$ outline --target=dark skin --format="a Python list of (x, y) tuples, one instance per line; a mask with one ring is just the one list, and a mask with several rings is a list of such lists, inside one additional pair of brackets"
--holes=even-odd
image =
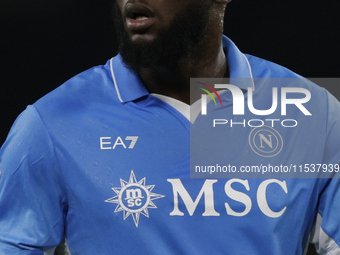
[[(179, 62), (177, 66), (170, 67), (162, 66), (155, 68), (142, 68), (139, 74), (146, 87), (150, 93), (156, 93), (168, 96), (189, 104), (190, 104), (190, 78), (197, 78), (201, 77), (208, 78), (217, 78), (228, 77), (229, 73), (227, 67), (226, 57), (222, 45), (223, 21), (226, 5), (231, 0), (206, 0), (211, 2), (211, 7), (209, 11), (210, 18), (208, 26), (207, 40), (203, 41), (197, 49), (187, 57)], [(118, 5), (123, 14), (125, 27), (132, 41), (136, 43), (151, 41), (155, 39), (160, 31), (168, 26), (172, 21), (176, 13), (186, 9), (188, 7), (190, 0), (117, 0)], [(139, 5), (141, 6), (144, 13), (146, 8), (151, 11), (147, 17), (142, 17), (132, 20), (126, 15), (127, 5), (134, 5), (134, 11), (138, 10)], [(173, 84), (179, 85), (174, 88)]]

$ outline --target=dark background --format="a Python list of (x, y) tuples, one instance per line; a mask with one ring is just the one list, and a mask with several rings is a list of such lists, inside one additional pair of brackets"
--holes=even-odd
[[(111, 57), (117, 53), (117, 44), (112, 20), (111, 9), (112, 1), (106, 0), (32, 0), (28, 1), (20, 0), (1, 0), (0, 5), (0, 106), (1, 112), (0, 121), (0, 144), (2, 144), (13, 122), (18, 114), (25, 109), (26, 105), (33, 103), (39, 98), (76, 74), (95, 65), (103, 64)], [(238, 46), (244, 52), (267, 59), (285, 66), (306, 77), (339, 77), (340, 73), (338, 61), (340, 54), (338, 37), (340, 21), (340, 0), (287, 0), (283, 1), (271, 0), (234, 0), (228, 7), (225, 22), (225, 32)], [(340, 86), (333, 85), (327, 88), (340, 97)]]

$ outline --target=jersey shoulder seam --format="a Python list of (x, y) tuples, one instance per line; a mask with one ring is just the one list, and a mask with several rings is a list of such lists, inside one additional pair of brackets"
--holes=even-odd
[[(66, 187), (66, 183), (64, 175), (61, 169), (60, 163), (55, 151), (55, 144), (51, 135), (41, 115), (38, 110), (35, 106), (36, 105), (32, 105), (32, 106), (34, 110), (37, 114), (42, 123), (44, 128), (46, 131), (51, 142), (53, 146), (53, 154), (58, 167), (58, 169), (63, 179), (64, 186)], [(68, 201), (68, 192), (65, 192), (66, 196), (66, 200)]]

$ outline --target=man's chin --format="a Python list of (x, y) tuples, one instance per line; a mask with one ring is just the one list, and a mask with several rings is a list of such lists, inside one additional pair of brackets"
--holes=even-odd
[(139, 73), (141, 69), (148, 68), (152, 68), (167, 67), (172, 69), (177, 67), (181, 61), (190, 57), (206, 39), (205, 38), (209, 21), (209, 15), (206, 10), (201, 4), (195, 4), (199, 0), (194, 0), (192, 5), (176, 15), (169, 27), (160, 31), (151, 25), (145, 32), (129, 29), (123, 24), (122, 19), (119, 19), (116, 24), (117, 32), (120, 42), (120, 53), (126, 65), (135, 72)]
[(131, 44), (136, 46), (141, 45), (151, 44), (158, 38), (155, 36), (150, 34), (144, 33), (138, 33), (140, 34), (136, 34), (130, 35), (130, 38)]

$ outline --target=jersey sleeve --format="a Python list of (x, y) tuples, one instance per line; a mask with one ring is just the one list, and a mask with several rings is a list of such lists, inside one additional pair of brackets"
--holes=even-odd
[(58, 166), (58, 162), (55, 156), (53, 142), (39, 114), (34, 106), (29, 106), (17, 119), (0, 151), (0, 166), (1, 170), (0, 189), (0, 254), (53, 254), (54, 248), (62, 241), (64, 233), (64, 220), (67, 209), (65, 189), (63, 187), (63, 176)]
[[(329, 255), (333, 255), (340, 254), (340, 177), (340, 173), (334, 168), (333, 178), (326, 180), (321, 192), (319, 200), (318, 212), (312, 235), (311, 242), (315, 244), (317, 252), (320, 254)], [(323, 163), (335, 168), (339, 170), (340, 156), (340, 104), (332, 95), (328, 93), (328, 112), (327, 135)]]

